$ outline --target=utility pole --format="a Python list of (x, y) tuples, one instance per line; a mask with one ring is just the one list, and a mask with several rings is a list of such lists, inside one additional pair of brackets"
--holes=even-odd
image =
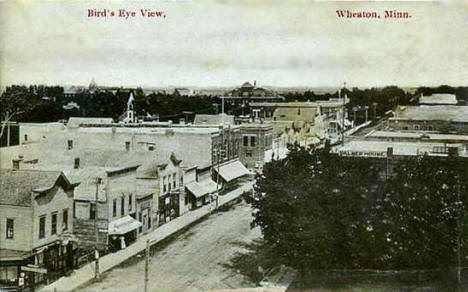
[(99, 237), (97, 224), (98, 210), (97, 206), (98, 204), (98, 195), (100, 180), (100, 178), (97, 178), (96, 181), (95, 203), (94, 206), (94, 219), (95, 239), (95, 279), (99, 279), (99, 260), (98, 241), (98, 235)]
[(221, 143), (219, 144), (220, 146), (218, 147), (217, 164), (217, 177), (216, 182), (217, 186), (216, 191), (216, 210), (218, 209), (218, 205), (219, 189), (220, 165), (220, 157), (222, 153), (221, 148), (223, 147), (224, 141), (224, 127), (222, 126), (220, 127), (221, 133)]
[[(342, 97), (343, 101), (342, 112), (342, 129), (341, 134), (342, 146), (344, 146), (344, 141), (345, 121), (345, 101), (346, 93), (345, 96)], [(346, 82), (344, 82), (344, 88), (346, 88)]]
[(144, 286), (144, 292), (147, 292), (148, 290), (149, 272), (150, 251), (150, 241), (148, 238), (146, 243), (145, 258), (145, 267)]
[(224, 114), (224, 96), (220, 97), (222, 98), (222, 114)]
[[(465, 213), (465, 206), (462, 206), (463, 210), (459, 211), (458, 210), (457, 227), (457, 280), (458, 284), (461, 284), (461, 273), (462, 269), (461, 265), (462, 259), (462, 254), (461, 256), (462, 249), (461, 236), (464, 229), (466, 225), (465, 222), (466, 218)], [(461, 199), (460, 196), (460, 182), (461, 184), (460, 178), (458, 178), (457, 189), (457, 198), (459, 203)]]

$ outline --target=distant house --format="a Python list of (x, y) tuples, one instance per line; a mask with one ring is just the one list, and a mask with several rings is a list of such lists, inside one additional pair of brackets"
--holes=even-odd
[(194, 95), (194, 91), (192, 89), (186, 88), (175, 88), (173, 94), (177, 96), (192, 96)]
[(246, 104), (250, 102), (273, 102), (284, 101), (284, 97), (279, 95), (271, 90), (260, 87), (256, 87), (258, 86), (255, 80), (252, 85), (249, 81), (245, 82), (239, 87), (225, 93), (221, 98), (229, 102)]
[[(74, 267), (74, 255), (76, 247), (75, 239), (73, 235), (73, 198), (75, 189), (78, 183), (70, 183), (69, 179), (60, 171), (41, 171), (35, 170), (1, 169), (0, 208), (0, 280), (3, 285), (17, 286), (23, 284), (21, 288), (30, 287), (42, 282), (56, 279)], [(26, 277), (20, 277), (23, 271)]]
[(433, 94), (429, 96), (421, 96), (419, 99), (419, 104), (422, 105), (454, 105), (458, 104), (458, 100), (454, 94), (444, 94), (436, 93), (438, 94)]

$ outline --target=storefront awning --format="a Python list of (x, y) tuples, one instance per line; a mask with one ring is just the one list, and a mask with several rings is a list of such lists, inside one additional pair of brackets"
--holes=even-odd
[[(222, 166), (220, 166), (219, 171), (220, 176), (227, 182), (229, 182), (242, 176), (250, 174), (250, 173), (246, 167), (239, 161), (236, 161)], [(215, 171), (219, 170), (217, 169), (219, 168), (215, 167)]]
[(129, 232), (134, 230), (142, 226), (142, 223), (128, 215), (116, 220), (109, 223), (108, 230), (108, 234), (111, 235), (122, 235)]
[(205, 195), (213, 193), (217, 191), (217, 185), (214, 181), (210, 179), (208, 179), (198, 182), (193, 182), (186, 185), (186, 187), (195, 197), (199, 198), (205, 196)]

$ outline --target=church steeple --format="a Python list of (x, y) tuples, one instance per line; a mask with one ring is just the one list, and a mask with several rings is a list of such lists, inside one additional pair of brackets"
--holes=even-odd
[(91, 90), (92, 89), (96, 89), (97, 87), (97, 85), (95, 81), (94, 77), (93, 77), (89, 85), (89, 89)]

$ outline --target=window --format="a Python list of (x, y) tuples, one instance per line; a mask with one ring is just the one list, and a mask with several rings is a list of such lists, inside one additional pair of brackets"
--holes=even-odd
[(183, 186), (183, 175), (184, 174), (180, 175), (180, 186)]
[(28, 136), (26, 133), (24, 136), (24, 141), (28, 141)]
[(95, 203), (91, 203), (90, 206), (90, 213), (89, 218), (93, 220), (96, 219), (96, 205)]
[(123, 217), (124, 213), (125, 201), (125, 197), (122, 197), (121, 200), (121, 214)]
[(248, 140), (249, 137), (247, 136), (243, 136), (243, 146), (249, 146), (248, 143), (249, 138)]
[(113, 217), (117, 216), (116, 213), (117, 205), (117, 201), (115, 198), (113, 201)]
[(129, 213), (132, 209), (132, 200), (133, 196), (134, 195), (130, 194), (128, 203)]
[(68, 150), (74, 149), (73, 148), (73, 140), (68, 140)]
[(57, 213), (53, 213), (51, 216), (51, 233), (52, 235), (57, 233)]
[(68, 230), (68, 209), (64, 209), (63, 211), (62, 228), (63, 231)]
[(9, 239), (13, 239), (14, 237), (14, 219), (7, 218), (6, 221), (6, 238)]
[(185, 194), (185, 199), (184, 202), (185, 200), (185, 205), (189, 204), (189, 195), (187, 191)]
[(252, 151), (246, 151), (246, 157), (252, 157)]
[(75, 158), (74, 161), (74, 168), (77, 169), (79, 168), (80, 164), (80, 158)]
[(149, 151), (153, 151), (154, 150), (154, 146), (149, 146), (148, 149)]
[(128, 141), (125, 142), (125, 147), (126, 151), (129, 151), (130, 149), (130, 142)]
[(173, 187), (175, 190), (176, 186), (176, 174), (174, 174), (173, 177)]
[(45, 230), (46, 222), (46, 218), (45, 216), (41, 216), (39, 219), (39, 239), (41, 239), (45, 238)]
[(250, 139), (250, 146), (256, 146), (256, 137), (255, 136), (251, 136)]

